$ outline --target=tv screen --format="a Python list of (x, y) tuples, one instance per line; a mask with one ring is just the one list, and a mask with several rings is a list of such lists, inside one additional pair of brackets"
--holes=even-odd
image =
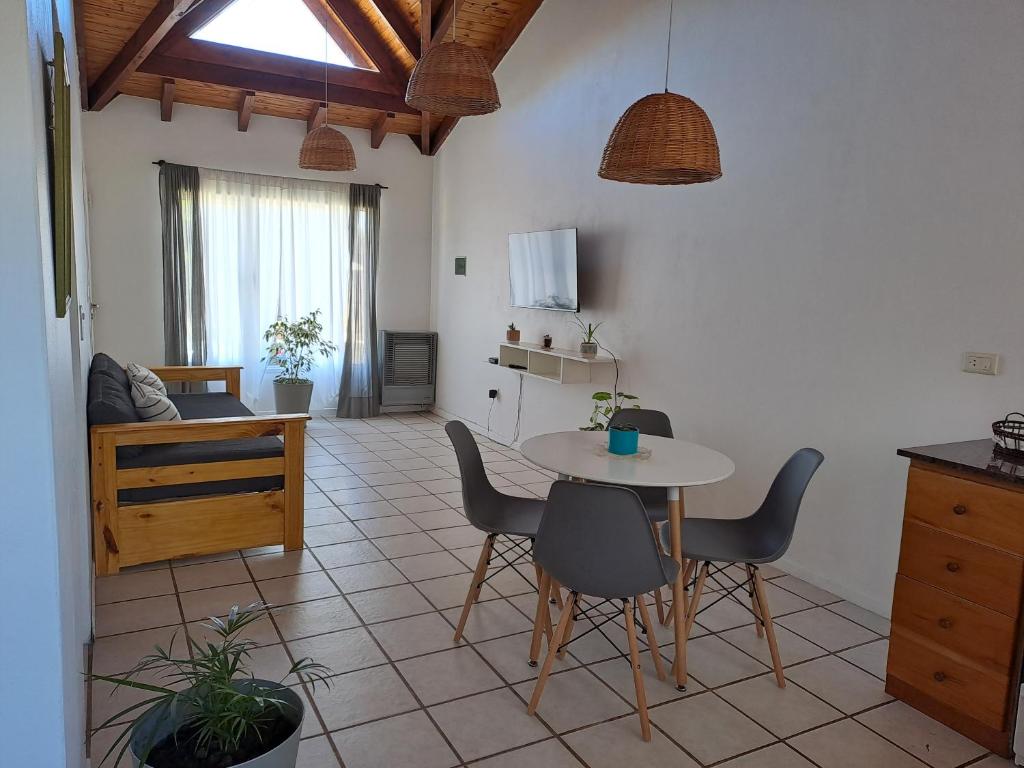
[(512, 306), (517, 307), (572, 311), (579, 311), (579, 302), (577, 280), (577, 232), (575, 228), (551, 231), (509, 234), (510, 301)]

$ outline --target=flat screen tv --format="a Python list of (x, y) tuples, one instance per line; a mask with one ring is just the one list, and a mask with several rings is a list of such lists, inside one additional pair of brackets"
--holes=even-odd
[(562, 230), (509, 234), (510, 303), (514, 307), (545, 309), (575, 312), (579, 311), (579, 302), (577, 278), (577, 229)]

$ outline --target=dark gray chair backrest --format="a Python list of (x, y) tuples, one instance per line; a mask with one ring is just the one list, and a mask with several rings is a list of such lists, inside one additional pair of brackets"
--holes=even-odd
[(773, 561), (783, 555), (791, 543), (802, 498), (812, 478), (824, 459), (823, 453), (811, 448), (803, 448), (794, 453), (777, 474), (763, 503), (750, 519), (753, 535), (758, 537), (759, 543), (758, 549), (769, 554), (765, 556)]
[(488, 529), (496, 526), (500, 509), (500, 495), (493, 487), (487, 477), (477, 443), (469, 429), (461, 421), (449, 421), (444, 427), (452, 442), (459, 464), (465, 513), (471, 524)]
[(626, 408), (614, 414), (609, 422), (609, 426), (633, 425), (642, 434), (668, 438), (673, 438), (673, 434), (670, 419), (665, 413), (656, 410)]
[(567, 588), (589, 596), (605, 598), (625, 598), (643, 594), (667, 582), (659, 551), (642, 503), (635, 492), (627, 488), (590, 483), (584, 484), (557, 480), (551, 487), (534, 546), (535, 559), (551, 576)]

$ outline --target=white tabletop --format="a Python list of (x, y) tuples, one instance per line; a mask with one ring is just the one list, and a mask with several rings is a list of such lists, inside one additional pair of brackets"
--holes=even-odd
[(650, 455), (645, 458), (615, 456), (607, 453), (607, 432), (570, 431), (538, 435), (522, 443), (521, 453), (529, 461), (545, 469), (572, 477), (618, 485), (662, 487), (685, 487), (711, 484), (726, 479), (734, 473), (735, 465), (727, 456), (709, 448), (680, 440), (644, 435), (639, 436), (640, 447), (650, 449)]

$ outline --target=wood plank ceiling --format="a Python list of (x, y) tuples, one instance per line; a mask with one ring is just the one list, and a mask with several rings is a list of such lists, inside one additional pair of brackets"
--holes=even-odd
[[(457, 1), (456, 40), (482, 50), (494, 69), (498, 65), (543, 1), (539, 0), (302, 0), (319, 19), (326, 19), (329, 33), (356, 68), (331, 66), (325, 110), (322, 63), (191, 39), (190, 35), (228, 6), (233, 0), (75, 0), (79, 63), (88, 80), (82, 94), (84, 109), (101, 110), (120, 93), (159, 101), (161, 119), (172, 119), (173, 103), (185, 103), (237, 111), (239, 131), (246, 131), (254, 114), (306, 120), (309, 126), (321, 121), (371, 130), (371, 146), (378, 148), (388, 133), (407, 134), (425, 155), (437, 153), (457, 122), (457, 118), (423, 114), (405, 104), (404, 96), (410, 73), (421, 51), (421, 35), (432, 44), (451, 37)], [(419, 25), (424, 11), (429, 14), (426, 25)]]

